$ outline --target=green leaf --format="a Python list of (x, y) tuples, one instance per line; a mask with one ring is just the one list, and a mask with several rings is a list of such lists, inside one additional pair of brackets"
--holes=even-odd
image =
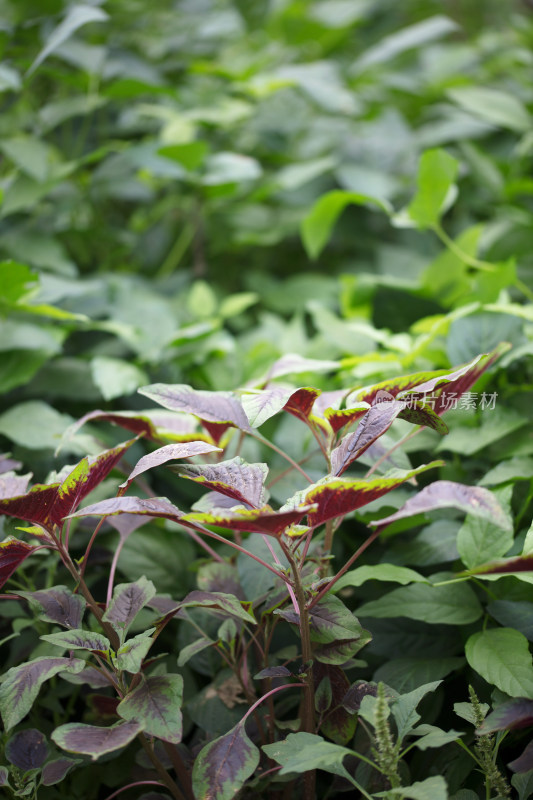
[(182, 739), (182, 715), (181, 710), (183, 699), (183, 678), (179, 675), (157, 675), (143, 678), (140, 684), (126, 695), (124, 699), (117, 705), (117, 713), (124, 719), (128, 721), (138, 721), (142, 725), (143, 733), (177, 745)]
[(416, 711), (417, 706), (426, 694), (433, 692), (443, 682), (439, 680), (421, 686), (406, 694), (401, 695), (391, 706), (391, 711), (396, 721), (398, 740), (400, 742), (412, 731), (421, 717)]
[(411, 731), (411, 735), (421, 736), (416, 740), (415, 745), (418, 749), (424, 751), (429, 748), (440, 748), (451, 742), (456, 741), (462, 737), (462, 733), (454, 730), (444, 731), (437, 727), (431, 725), (423, 724)]
[(482, 614), (482, 608), (472, 589), (465, 583), (455, 583), (447, 585), (436, 586), (417, 583), (396, 589), (377, 600), (366, 603), (358, 608), (358, 616), (363, 617), (376, 617), (380, 618), (395, 617), (406, 617), (430, 623), (440, 623), (462, 625), (469, 624), (479, 619)]
[(515, 131), (519, 133), (524, 133), (530, 130), (532, 125), (532, 118), (524, 105), (515, 94), (481, 86), (465, 86), (449, 89), (447, 93), (450, 99), (476, 116), (498, 126)]
[(522, 697), (533, 698), (533, 670), (532, 659), (526, 637), (514, 629), (508, 628), (496, 628), (483, 631), (470, 636), (465, 645), (465, 652), (468, 663), (475, 670), (488, 682), (512, 697)]
[(284, 740), (268, 745), (263, 745), (264, 752), (273, 760), (282, 765), (281, 774), (299, 773), (319, 769), (351, 779), (342, 764), (343, 759), (348, 755), (353, 755), (351, 750), (331, 742), (327, 742), (320, 736), (303, 732), (291, 734)]
[(244, 723), (240, 722), (225, 734), (206, 745), (200, 752), (195, 761), (192, 774), (193, 791), (196, 797), (209, 798), (213, 800), (232, 800), (242, 787), (247, 779), (254, 773), (259, 763), (260, 755), (259, 751), (246, 734)]
[[(504, 529), (488, 519), (468, 515), (458, 533), (457, 538), (457, 546), (460, 557), (467, 568), (472, 569), (493, 559), (497, 559), (505, 555), (512, 545), (513, 541), (513, 531)], [(510, 504), (512, 492), (512, 487), (506, 487), (498, 492), (494, 492), (500, 504), (508, 516), (510, 516)]]
[(70, 416), (60, 413), (46, 403), (38, 400), (31, 400), (13, 406), (0, 415), (0, 432), (7, 436), (10, 440), (22, 446), (33, 450), (44, 449), (50, 449), (55, 450), (59, 443), (62, 435), (68, 426), (73, 421)]
[(202, 165), (209, 150), (209, 146), (207, 142), (203, 141), (196, 141), (179, 144), (167, 145), (158, 150), (158, 154), (177, 162), (183, 166), (188, 170), (196, 170)]
[[(446, 780), (441, 776), (433, 776), (422, 781), (414, 783), (407, 787), (403, 787), (394, 790), (396, 796), (399, 800), (405, 798), (409, 800), (448, 800), (448, 794)], [(388, 797), (389, 791), (385, 792), (377, 792), (376, 797)]]
[(440, 149), (425, 151), (420, 160), (417, 181), (417, 192), (407, 209), (409, 215), (419, 228), (424, 229), (438, 224), (457, 176), (458, 168), (458, 162), (444, 150)]
[(91, 360), (91, 373), (93, 381), (100, 391), (105, 400), (110, 400), (122, 396), (131, 394), (147, 381), (147, 374), (131, 363), (122, 359), (99, 356)]
[(375, 205), (389, 215), (392, 210), (389, 204), (384, 200), (353, 192), (338, 190), (334, 190), (322, 196), (314, 205), (303, 221), (301, 227), (301, 236), (306, 251), (309, 258), (316, 259), (320, 254), (329, 240), (336, 222), (340, 215), (349, 204), (363, 205)]
[(72, 6), (63, 20), (49, 35), (45, 45), (31, 65), (27, 74), (31, 74), (45, 59), (62, 45), (67, 40), (71, 37), (74, 32), (84, 25), (93, 22), (103, 22), (109, 19), (108, 14), (99, 8), (81, 4)]
[(344, 574), (333, 587), (332, 591), (336, 592), (343, 588), (350, 586), (357, 587), (362, 585), (369, 580), (375, 580), (383, 582), (392, 582), (404, 585), (417, 582), (428, 583), (428, 579), (411, 569), (393, 564), (382, 564), (361, 566)]
[(40, 657), (8, 670), (2, 677), (2, 683), (0, 687), (0, 709), (6, 730), (11, 728), (23, 719), (30, 710), (39, 692), (41, 685), (47, 680), (61, 672), (78, 673), (86, 667), (86, 662), (80, 659), (44, 657)]
[(15, 304), (23, 297), (29, 294), (35, 287), (38, 283), (38, 277), (28, 266), (12, 261), (2, 261), (0, 264), (0, 302), (4, 302), (10, 304)]
[(118, 650), (114, 659), (115, 664), (117, 668), (134, 674), (141, 670), (143, 660), (152, 646), (154, 640), (151, 638), (151, 634), (157, 629), (151, 628), (136, 636), (126, 641)]
[(93, 633), (79, 629), (74, 629), (66, 631), (44, 635), (40, 637), (43, 640), (62, 648), (71, 650), (78, 649), (101, 652), (104, 653), (108, 652), (110, 648), (110, 641), (104, 636), (97, 633)]

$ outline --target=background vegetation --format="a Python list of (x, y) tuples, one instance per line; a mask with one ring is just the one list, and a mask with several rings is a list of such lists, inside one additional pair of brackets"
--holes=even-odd
[[(492, 488), (514, 522), (514, 536), (444, 511), (420, 520), (420, 526), (376, 544), (367, 562), (410, 566), (435, 579), (500, 558), (532, 552), (533, 442), (531, 431), (533, 324), (533, 179), (533, 12), (530, 2), (395, 0), (160, 0), (149, 8), (143, 0), (113, 0), (73, 5), (60, 0), (3, 0), (1, 6), (0, 229), (0, 432), (3, 450), (41, 482), (69, 463), (121, 440), (121, 433), (102, 425), (86, 426), (53, 455), (68, 425), (93, 409), (142, 411), (148, 403), (135, 389), (152, 382), (187, 383), (198, 389), (223, 390), (257, 384), (275, 361), (288, 353), (331, 363), (280, 377), (330, 390), (359, 387), (402, 374), (457, 365), (508, 341), (513, 346), (476, 386), (477, 400), (446, 415), (451, 432), (445, 439), (427, 429), (396, 451), (402, 468), (443, 456), (439, 477)], [(530, 573), (479, 582), (473, 590), (483, 615), (467, 622), (446, 596), (430, 607), (412, 599), (417, 583), (399, 589), (380, 579), (347, 588), (346, 599), (375, 637), (353, 679), (378, 680), (401, 692), (445, 678), (424, 718), (448, 727), (460, 725), (451, 701), (466, 702), (469, 682), (491, 707), (509, 695), (533, 697), (533, 669), (527, 647), (519, 684), (502, 683), (497, 669), (464, 658), (467, 637), (486, 629), (516, 630), (519, 649), (533, 639)], [(159, 590), (180, 598), (196, 585), (199, 555), (191, 542), (160, 523), (137, 532), (123, 549), (118, 570), (126, 581), (146, 573)], [(8, 599), (2, 607), (5, 625), (3, 655), (6, 668), (51, 647), (39, 640), (31, 611)], [(98, 769), (100, 787), (86, 766), (73, 773), (70, 789), (40, 788), (44, 799), (63, 796), (104, 797), (122, 782), (131, 766), (127, 759)], [(444, 747), (432, 770), (446, 777), (450, 795), (466, 800), (484, 790), (463, 753), (452, 743)], [(367, 521), (395, 512), (410, 494), (402, 487), (347, 519), (335, 543), (337, 559), (346, 558)], [(53, 556), (33, 557), (15, 577), (29, 591), (59, 581)], [(60, 718), (69, 699), (58, 695), (45, 687), (33, 725), (48, 730), (50, 717)], [(270, 432), (289, 454), (301, 457), (302, 441), (297, 420), (283, 420)], [(165, 471), (150, 478), (154, 491), (193, 502), (199, 495)], [(200, 711), (187, 710), (206, 737), (221, 734), (236, 721)], [(106, 532), (95, 551), (95, 587), (108, 566), (115, 533)], [(219, 666), (205, 659), (190, 679), (202, 692), (215, 680)], [(275, 502), (283, 503), (296, 487), (291, 475), (271, 488)], [(506, 764), (528, 743), (515, 733), (502, 744)], [(532, 772), (512, 780), (521, 800), (533, 792)], [(388, 434), (391, 446), (408, 431), (400, 420)], [(415, 779), (426, 772), (419, 754), (410, 766)], [(493, 409), (480, 406), (481, 392), (497, 397)], [(322, 475), (311, 459), (305, 469), (316, 479)], [(90, 502), (105, 496), (114, 482), (98, 489)], [(4, 535), (14, 533), (14, 523), (4, 520)], [(80, 554), (90, 534), (80, 531)]]

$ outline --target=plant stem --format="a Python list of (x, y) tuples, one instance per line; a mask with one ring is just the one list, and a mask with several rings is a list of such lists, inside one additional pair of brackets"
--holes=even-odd
[(138, 738), (149, 759), (157, 772), (162, 782), (176, 800), (186, 800), (183, 794), (175, 783), (168, 774), (154, 752), (148, 741), (143, 733), (139, 733)]
[(291, 457), (280, 448), (278, 448), (275, 444), (264, 437), (257, 431), (252, 431), (250, 435), (255, 438), (263, 444), (267, 446), (282, 457), (295, 469), (312, 485), (313, 481), (302, 468), (298, 463), (294, 461)]
[(440, 239), (452, 253), (466, 264), (481, 271), (492, 272), (497, 272), (497, 267), (496, 265), (486, 261), (478, 259), (464, 252), (448, 235), (438, 222), (436, 224), (432, 226), (432, 229)]
[(117, 790), (107, 797), (106, 800), (112, 800), (125, 791), (131, 788), (148, 785), (163, 786), (164, 788), (164, 784), (159, 781), (153, 781), (149, 780), (145, 781), (138, 781), (129, 784)]
[(96, 537), (98, 533), (105, 521), (107, 517), (102, 517), (95, 529), (90, 539), (88, 544), (80, 566), (80, 576), (83, 577), (85, 571), (88, 558), (93, 544)]
[(172, 763), (175, 772), (184, 790), (188, 800), (194, 800), (194, 796), (192, 786), (191, 776), (184, 762), (176, 745), (174, 745), (168, 742), (163, 742), (163, 746)]

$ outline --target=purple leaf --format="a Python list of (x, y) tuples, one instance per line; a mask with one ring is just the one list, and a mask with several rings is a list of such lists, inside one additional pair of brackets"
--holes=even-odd
[(15, 734), (8, 742), (6, 746), (5, 753), (8, 760), (14, 766), (19, 768), (25, 772), (32, 769), (37, 769), (41, 767), (48, 755), (48, 748), (45, 736), (39, 731), (35, 729), (26, 729)]
[(359, 712), (361, 704), (363, 698), (368, 695), (376, 697), (377, 695), (377, 684), (373, 683), (368, 683), (363, 681), (359, 681), (350, 687), (342, 699), (342, 705), (351, 715)]
[(214, 608), (224, 612), (229, 615), (239, 618), (249, 623), (256, 624), (255, 616), (243, 606), (250, 606), (249, 603), (241, 603), (238, 599), (231, 595), (220, 592), (206, 592), (198, 590), (194, 590), (187, 595), (183, 600), (174, 604), (174, 609), (179, 610), (183, 608), (198, 607)]
[(143, 499), (136, 497), (115, 497), (87, 506), (75, 513), (69, 515), (69, 518), (75, 518), (91, 516), (110, 516), (122, 514), (145, 515), (151, 517), (161, 517), (170, 519), (174, 521), (180, 521), (183, 514), (178, 508), (165, 498), (155, 498)]
[(492, 493), (486, 489), (476, 486), (470, 486), (445, 480), (435, 482), (424, 488), (416, 495), (408, 500), (399, 511), (386, 518), (368, 523), (381, 528), (398, 520), (437, 509), (453, 507), (469, 514), (489, 520), (507, 531), (512, 530), (512, 523), (504, 513), (501, 507)]
[(83, 660), (60, 657), (40, 657), (16, 667), (12, 667), (3, 675), (3, 682), (0, 686), (0, 709), (6, 730), (11, 728), (26, 716), (38, 694), (42, 683), (60, 672), (79, 672), (87, 666)]
[(74, 594), (67, 587), (57, 586), (46, 590), (40, 590), (33, 592), (17, 591), (17, 594), (23, 597), (29, 602), (31, 607), (37, 610), (41, 618), (49, 622), (55, 623), (70, 629), (80, 628), (83, 615), (86, 605), (84, 598), (80, 595)]
[(461, 574), (475, 575), (496, 574), (509, 574), (525, 572), (533, 572), (533, 554), (525, 555), (493, 561), (476, 567)]
[(138, 613), (154, 596), (156, 592), (154, 584), (142, 576), (135, 583), (121, 584), (115, 587), (112, 600), (102, 619), (110, 623), (123, 639), (129, 627)]
[(259, 509), (245, 510), (237, 508), (233, 511), (212, 513), (193, 513), (182, 516), (180, 520), (181, 524), (188, 524), (213, 525), (234, 530), (263, 533), (275, 536), (279, 535), (288, 527), (299, 522), (309, 510), (309, 506), (302, 506), (286, 511), (275, 511), (268, 506)]
[(4, 585), (9, 578), (16, 570), (21, 563), (37, 548), (14, 538), (10, 538), (5, 541), (0, 543), (0, 588)]
[(316, 511), (308, 513), (308, 522), (311, 527), (315, 527), (327, 521), (344, 515), (373, 501), (394, 489), (412, 477), (435, 467), (441, 466), (442, 462), (436, 461), (411, 470), (391, 470), (386, 475), (368, 479), (352, 480), (344, 478), (327, 478), (317, 484), (305, 493), (304, 503), (317, 505)]
[(511, 762), (506, 765), (514, 772), (523, 773), (533, 769), (533, 741), (531, 741), (519, 757)]
[(331, 466), (333, 475), (340, 476), (348, 467), (352, 463), (363, 454), (368, 447), (388, 430), (394, 420), (405, 408), (405, 404), (395, 401), (380, 403), (371, 407), (362, 419), (354, 432), (347, 434), (336, 448), (331, 452)]
[(118, 715), (127, 720), (134, 720), (140, 722), (144, 733), (177, 745), (182, 739), (182, 718), (181, 709), (183, 698), (183, 678), (179, 675), (168, 675), (152, 676), (143, 679), (140, 685), (126, 695), (117, 708)]
[(83, 629), (75, 629), (41, 636), (40, 638), (45, 641), (63, 648), (71, 650), (80, 649), (94, 652), (105, 653), (110, 650), (110, 642), (106, 637), (100, 634), (82, 630)]
[(313, 409), (313, 406), (321, 391), (313, 388), (306, 387), (299, 389), (291, 395), (284, 407), (285, 410), (303, 421), (307, 421)]
[(239, 502), (256, 508), (265, 504), (265, 495), (264, 482), (268, 472), (268, 465), (261, 463), (249, 464), (239, 457), (213, 465), (181, 465), (172, 469), (182, 476), (195, 481), (217, 492), (233, 498)]
[(64, 439), (69, 439), (86, 423), (92, 421), (106, 421), (130, 431), (138, 436), (143, 434), (147, 439), (157, 442), (170, 439), (177, 442), (193, 441), (204, 438), (202, 434), (196, 433), (197, 421), (194, 417), (190, 416), (151, 411), (138, 413), (128, 412), (110, 412), (95, 410), (83, 416), (65, 432)]
[(0, 475), (0, 499), (9, 498), (23, 494), (26, 492), (29, 481), (32, 475), (31, 473), (23, 476), (9, 475)]
[(52, 733), (51, 738), (58, 746), (67, 751), (91, 756), (94, 761), (100, 756), (124, 747), (132, 741), (142, 730), (142, 724), (133, 720), (128, 722), (121, 723), (105, 728), (79, 723), (71, 723), (60, 726)]
[(332, 695), (331, 704), (332, 712), (327, 715), (320, 729), (323, 734), (339, 745), (345, 745), (350, 741), (354, 734), (357, 722), (355, 717), (347, 712), (342, 706), (342, 701), (348, 691), (350, 684), (343, 670), (337, 666), (315, 662), (313, 666), (313, 677), (316, 690), (325, 678), (329, 679)]
[(78, 759), (72, 759), (65, 757), (61, 757), (59, 758), (47, 763), (43, 768), (41, 778), (41, 784), (45, 786), (51, 786), (61, 782), (71, 769), (78, 764), (82, 763), (82, 761)]
[(151, 521), (152, 517), (148, 516), (125, 513), (108, 519), (108, 524), (116, 530), (117, 530), (121, 541), (125, 541), (134, 531)]
[(19, 469), (23, 466), (21, 462), (15, 460), (10, 458), (10, 454), (0, 454), (0, 473), (3, 473), (11, 471), (15, 471)]
[(9, 774), (7, 768), (3, 766), (0, 766), (0, 787), (3, 786), (10, 786), (9, 781)]
[(88, 684), (92, 689), (108, 688), (110, 687), (110, 683), (109, 679), (95, 668), (91, 666), (87, 666), (76, 673), (66, 673), (62, 675), (62, 678), (68, 682), (76, 685), (83, 684)]
[(273, 667), (268, 667), (262, 670), (254, 676), (254, 679), (274, 678), (287, 677), (293, 675), (288, 668), (284, 666), (271, 666)]
[(255, 770), (259, 763), (260, 754), (258, 749), (251, 741), (245, 732), (244, 723), (242, 721), (225, 734), (206, 745), (200, 752), (196, 759), (192, 772), (193, 791), (196, 797), (212, 800), (232, 800)]
[(137, 463), (125, 482), (120, 485), (121, 489), (126, 490), (135, 478), (139, 475), (150, 469), (154, 468), (171, 460), (183, 459), (216, 451), (220, 451), (220, 448), (208, 443), (200, 441), (166, 445), (153, 452), (142, 457)]
[(155, 384), (139, 389), (139, 393), (170, 410), (190, 413), (208, 422), (219, 423), (229, 423), (242, 430), (250, 431), (250, 426), (243, 408), (238, 398), (230, 392), (219, 392), (199, 391), (192, 389), (189, 385), (179, 384), (170, 385), (164, 384)]
[(35, 485), (25, 494), (11, 498), (7, 498), (0, 500), (0, 514), (38, 524), (40, 524), (48, 530), (53, 526), (49, 523), (49, 513), (57, 497), (57, 493), (60, 483), (48, 485)]
[(488, 715), (476, 732), (479, 736), (501, 730), (515, 730), (533, 725), (533, 700), (525, 698), (519, 697), (510, 700), (501, 704)]
[(255, 428), (259, 427), (282, 410), (289, 399), (297, 390), (290, 388), (276, 386), (266, 389), (249, 391), (242, 396), (241, 401), (248, 418), (250, 425)]

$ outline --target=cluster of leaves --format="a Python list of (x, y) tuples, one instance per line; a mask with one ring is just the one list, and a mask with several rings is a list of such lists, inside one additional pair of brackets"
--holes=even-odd
[[(226, 797), (289, 792), (302, 772), (304, 797), (311, 798), (314, 769), (335, 774), (334, 790), (419, 798), (506, 796), (509, 779), (521, 800), (533, 793), (531, 726), (533, 610), (530, 598), (532, 540), (533, 444), (530, 434), (533, 332), (531, 273), (531, 12), (527, 1), (442, 6), (429, 0), (299, 0), (295, 2), (200, 0), (147, 4), (130, 0), (71, 4), (58, 0), (8, 0), (3, 4), (0, 211), (0, 437), (0, 489), (4, 542), (0, 550), (2, 609), (4, 756), (0, 782), (16, 796), (95, 798), (130, 784), (132, 796), (154, 782), (152, 796)], [(414, 494), (430, 464), (439, 480)], [(17, 474), (23, 464), (41, 481), (25, 493), (32, 476)], [(144, 438), (119, 442), (117, 426)], [(430, 769), (423, 753), (430, 746), (437, 755)], [(152, 469), (186, 457), (188, 464)], [(312, 640), (301, 630), (308, 613)], [(98, 757), (98, 778), (88, 761)]]

